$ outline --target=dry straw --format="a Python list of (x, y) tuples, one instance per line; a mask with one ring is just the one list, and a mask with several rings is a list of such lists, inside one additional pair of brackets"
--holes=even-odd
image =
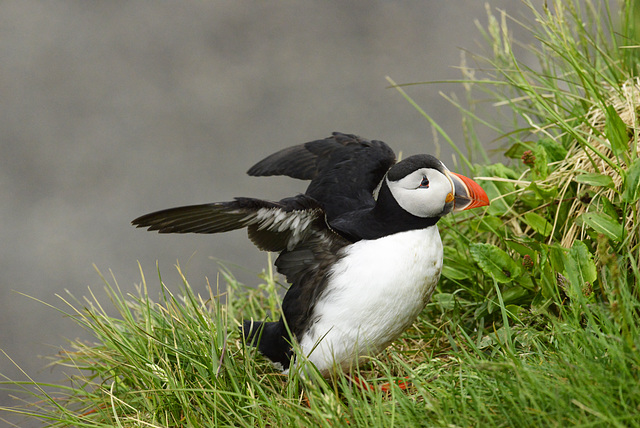
[[(587, 144), (580, 144), (575, 140), (565, 157), (541, 185), (556, 186), (561, 190), (561, 197), (565, 194), (568, 185), (578, 176), (587, 173), (597, 173), (608, 176), (613, 180), (613, 187), (595, 186), (578, 182), (577, 195), (588, 195), (592, 203), (585, 203), (585, 198), (574, 198), (570, 210), (573, 220), (567, 222), (561, 243), (566, 248), (571, 247), (576, 239), (582, 239), (585, 234), (585, 226), (578, 224), (575, 220), (585, 212), (597, 210), (596, 202), (603, 199), (614, 202), (622, 192), (623, 178), (620, 174), (620, 170), (628, 170), (624, 157), (617, 158), (612, 151), (610, 142), (606, 135), (606, 114), (604, 105), (593, 105), (587, 114), (586, 121), (579, 129), (585, 137)], [(605, 104), (613, 107), (627, 127), (627, 135), (630, 135), (629, 143), (629, 152), (640, 152), (638, 108), (640, 107), (640, 79), (634, 78), (627, 81), (619, 88), (609, 88), (609, 97)], [(637, 222), (636, 214), (638, 210), (627, 210), (624, 221), (625, 228), (630, 231)], [(637, 237), (632, 237), (631, 248), (637, 243)], [(632, 155), (631, 159), (638, 157)]]

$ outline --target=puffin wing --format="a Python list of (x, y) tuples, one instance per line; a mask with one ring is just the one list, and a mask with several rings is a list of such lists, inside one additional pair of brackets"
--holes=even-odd
[(313, 308), (319, 294), (325, 289), (331, 265), (339, 256), (339, 249), (351, 243), (333, 231), (326, 223), (324, 211), (315, 200), (304, 194), (277, 202), (272, 202), (249, 198), (237, 198), (233, 201), (178, 207), (146, 214), (132, 221), (133, 225), (162, 233), (200, 233), (204, 234), (219, 233), (239, 229), (246, 227), (251, 240), (259, 249), (281, 253), (275, 263), (278, 272), (282, 274), (291, 285), (284, 298), (282, 306), (285, 318), (296, 336), (302, 334), (311, 319)]
[(208, 234), (225, 232), (247, 227), (250, 240), (261, 250), (279, 252), (288, 248), (292, 249), (308, 235), (314, 227), (327, 227), (324, 221), (324, 212), (316, 201), (303, 194), (276, 202), (272, 202), (251, 198), (236, 198), (232, 201), (186, 206), (167, 209), (144, 215), (132, 221), (133, 225), (162, 233), (195, 233)]
[(328, 228), (326, 229), (316, 229), (302, 242), (292, 249), (283, 251), (275, 261), (276, 270), (284, 276), (291, 285), (284, 297), (282, 304), (283, 314), (293, 334), (299, 339), (313, 321), (313, 313), (316, 303), (328, 284), (329, 278), (333, 264), (342, 257), (341, 249), (351, 243)]
[(312, 180), (325, 168), (335, 153), (346, 155), (356, 151), (369, 141), (354, 135), (334, 132), (331, 137), (313, 141), (283, 149), (267, 157), (250, 168), (246, 173), (251, 176), (265, 176), (282, 175), (304, 180)]
[(375, 204), (372, 194), (388, 170), (396, 161), (394, 152), (386, 143), (376, 140), (367, 140), (356, 135), (334, 132), (331, 137), (284, 149), (264, 159), (249, 169), (247, 174), (255, 176), (286, 175), (297, 179), (312, 180), (305, 193), (322, 204), (326, 211), (329, 221), (340, 215), (350, 211)]

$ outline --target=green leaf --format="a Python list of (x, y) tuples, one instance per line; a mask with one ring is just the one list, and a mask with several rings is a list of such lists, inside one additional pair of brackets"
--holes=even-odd
[(620, 241), (623, 236), (623, 229), (619, 222), (614, 218), (606, 214), (602, 213), (589, 212), (581, 215), (582, 221), (597, 232), (603, 234), (613, 241)]
[(438, 306), (441, 311), (450, 311), (455, 308), (456, 300), (456, 295), (449, 293), (437, 293), (432, 297), (431, 301)]
[(524, 219), (525, 223), (529, 225), (535, 232), (547, 237), (549, 236), (552, 230), (552, 226), (545, 218), (534, 212), (524, 214)]
[(640, 157), (632, 163), (627, 172), (626, 178), (624, 182), (624, 191), (622, 197), (623, 201), (629, 203), (633, 203), (640, 198)]
[(484, 215), (478, 223), (477, 227), (479, 231), (489, 232), (495, 234), (504, 235), (506, 229), (504, 226), (504, 221), (497, 217), (489, 215)]
[(545, 149), (541, 146), (536, 146), (533, 152), (535, 157), (534, 164), (531, 169), (532, 174), (534, 180), (541, 180), (545, 179), (548, 175), (548, 166), (547, 153)]
[(566, 157), (567, 151), (562, 145), (555, 140), (551, 138), (543, 138), (538, 141), (538, 145), (544, 148), (547, 154), (547, 156), (550, 162), (555, 162), (563, 160)]
[(513, 319), (518, 322), (527, 315), (529, 311), (523, 307), (511, 304), (506, 306), (505, 308), (508, 312), (509, 317)]
[(526, 297), (530, 294), (529, 290), (519, 286), (515, 286), (507, 289), (502, 292), (503, 300), (505, 304), (510, 303), (516, 302)]
[(602, 212), (603, 212), (609, 216), (614, 218), (618, 218), (619, 216), (615, 206), (610, 200), (605, 197), (601, 197), (599, 201), (602, 206)]
[(448, 279), (458, 281), (466, 279), (471, 277), (469, 270), (458, 267), (455, 264), (445, 263), (442, 270), (442, 275)]
[(454, 248), (447, 246), (444, 249), (444, 264), (442, 274), (445, 277), (452, 280), (459, 281), (470, 278), (477, 273), (477, 268), (469, 258), (467, 254), (463, 255)]
[(540, 186), (535, 182), (531, 182), (527, 188), (527, 190), (533, 192), (536, 198), (540, 201), (548, 201), (553, 200), (557, 197), (558, 191), (557, 186)]
[(508, 167), (501, 163), (497, 163), (495, 164), (487, 165), (482, 167), (483, 175), (486, 175), (483, 173), (487, 173), (491, 176), (494, 176), (504, 178), (518, 179), (520, 175), (512, 169)]
[(508, 283), (519, 277), (522, 271), (521, 266), (512, 259), (506, 252), (491, 244), (479, 243), (475, 243), (470, 245), (470, 251), (473, 258), (485, 273), (495, 278), (495, 280), (501, 283)]
[(571, 285), (570, 290), (570, 297), (574, 299), (587, 287), (587, 283), (592, 284), (597, 278), (597, 270), (593, 258), (586, 245), (582, 241), (576, 240), (566, 256), (565, 267), (566, 273)]
[(558, 245), (554, 245), (547, 247), (549, 251), (548, 258), (552, 268), (561, 273), (564, 269), (565, 258), (564, 255), (564, 249)]
[(525, 151), (531, 149), (531, 142), (517, 142), (511, 146), (504, 154), (507, 157), (513, 159), (520, 159)]
[(496, 183), (492, 181), (481, 182), (481, 186), (485, 191), (488, 196), (489, 200), (492, 201), (487, 212), (489, 215), (496, 216), (501, 216), (509, 211), (509, 204), (507, 198), (502, 197), (503, 194), (508, 193), (507, 191), (503, 191)]
[(627, 134), (627, 126), (620, 117), (613, 106), (609, 105), (606, 108), (606, 136), (610, 143), (613, 153), (618, 157), (627, 151), (629, 140)]
[(604, 187), (613, 188), (614, 186), (613, 180), (610, 176), (597, 173), (584, 173), (573, 178), (573, 181), (599, 187)]
[[(492, 202), (487, 212), (491, 215), (501, 216), (509, 211), (509, 207), (514, 203), (516, 198), (514, 194), (515, 189), (515, 185), (509, 182), (489, 181), (481, 181), (480, 184), (485, 191)], [(481, 167), (480, 176), (495, 177), (513, 179), (518, 179), (519, 175), (509, 168), (501, 164), (494, 164)]]
[(556, 289), (557, 285), (556, 272), (549, 264), (545, 264), (541, 270), (541, 292), (542, 296), (546, 299), (550, 299), (557, 295)]
[(512, 240), (504, 240), (505, 244), (510, 248), (522, 256), (528, 255), (530, 257), (535, 260), (537, 256), (536, 255), (536, 251), (522, 243)]

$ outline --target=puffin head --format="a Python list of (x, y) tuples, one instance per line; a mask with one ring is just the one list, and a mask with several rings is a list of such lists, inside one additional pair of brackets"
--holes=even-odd
[(408, 157), (390, 168), (384, 180), (391, 194), (399, 206), (414, 216), (422, 218), (439, 218), (453, 211), (459, 211), (489, 205), (489, 200), (487, 194), (476, 182), (469, 178), (449, 171), (441, 161), (430, 155), (421, 154)]

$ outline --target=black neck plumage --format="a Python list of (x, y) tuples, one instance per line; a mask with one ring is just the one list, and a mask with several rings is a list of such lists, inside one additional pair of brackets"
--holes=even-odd
[(349, 217), (340, 217), (330, 222), (330, 226), (345, 238), (353, 242), (364, 239), (368, 240), (377, 239), (397, 233), (413, 230), (425, 229), (436, 224), (441, 217), (431, 217), (425, 218), (416, 216), (403, 209), (394, 198), (387, 184), (383, 181), (375, 207), (350, 213)]

